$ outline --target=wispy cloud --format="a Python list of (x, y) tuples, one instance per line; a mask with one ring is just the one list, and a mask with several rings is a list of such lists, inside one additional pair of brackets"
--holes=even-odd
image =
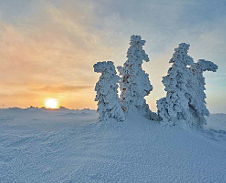
[(56, 93), (74, 92), (80, 92), (81, 90), (88, 89), (92, 88), (92, 86), (81, 86), (65, 85), (54, 85), (50, 86), (39, 86), (35, 88), (31, 88), (30, 90), (35, 91), (45, 92)]

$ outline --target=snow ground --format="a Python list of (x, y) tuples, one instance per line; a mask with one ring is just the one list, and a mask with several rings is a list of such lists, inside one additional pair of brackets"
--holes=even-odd
[(108, 121), (108, 123), (96, 123), (98, 115), (94, 110), (68, 110), (64, 109), (52, 111), (41, 109), (32, 109), (4, 109), (0, 110), (0, 183), (54, 183), (61, 182), (65, 183), (114, 182), (143, 182), (189, 182), (193, 183), (198, 182), (226, 182), (226, 114), (212, 114), (208, 120), (208, 125), (205, 130), (199, 131), (192, 130), (188, 131), (176, 128), (167, 128), (161, 125), (157, 122), (147, 120), (134, 114), (130, 114), (125, 122), (119, 123), (113, 120)]

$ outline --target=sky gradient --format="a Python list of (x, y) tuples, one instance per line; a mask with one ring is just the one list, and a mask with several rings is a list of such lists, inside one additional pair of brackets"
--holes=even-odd
[(226, 1), (222, 0), (215, 1), (205, 0), (195, 1), (171, 0), (145, 0), (141, 1), (129, 0), (100, 0), (96, 1), (88, 0), (79, 1), (73, 0), (31, 0), (0, 0), (0, 107), (24, 107), (35, 106), (42, 107), (47, 98), (57, 98), (62, 106), (70, 108), (87, 108), (96, 109), (98, 103), (94, 102), (95, 94), (94, 88), (100, 74), (93, 72), (93, 64), (99, 61), (112, 60), (116, 66), (121, 65), (126, 61), (126, 52), (129, 46), (129, 39), (132, 34), (141, 35), (146, 42), (144, 48), (151, 61), (143, 64), (143, 68), (149, 74), (151, 83), (155, 87), (152, 93), (146, 98), (151, 110), (156, 111), (156, 101), (166, 95), (162, 82), (162, 76), (166, 75), (170, 66), (169, 61), (178, 44), (184, 42), (190, 44), (189, 55), (193, 57), (195, 61), (201, 58), (212, 61), (220, 67), (216, 73), (206, 72), (206, 83), (207, 105), (211, 113), (226, 113), (226, 5)]

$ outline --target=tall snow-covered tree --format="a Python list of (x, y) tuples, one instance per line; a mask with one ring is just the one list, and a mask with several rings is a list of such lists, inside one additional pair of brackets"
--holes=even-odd
[(193, 76), (191, 79), (192, 86), (189, 88), (190, 92), (189, 103), (189, 110), (193, 117), (193, 121), (192, 126), (194, 126), (198, 128), (202, 128), (206, 123), (206, 121), (205, 116), (209, 116), (209, 112), (206, 106), (206, 100), (205, 102), (206, 95), (204, 91), (205, 91), (205, 79), (203, 75), (204, 70), (205, 71), (209, 71), (216, 72), (216, 71), (218, 68), (218, 66), (212, 62), (211, 61), (207, 61), (203, 59), (200, 59), (196, 62), (198, 63), (191, 64), (193, 65), (189, 68), (193, 71)]
[(145, 116), (151, 119), (155, 118), (156, 116), (155, 114), (150, 111), (149, 107), (144, 98), (146, 96), (150, 94), (150, 93), (153, 89), (152, 85), (150, 83), (148, 74), (143, 70), (141, 64), (142, 66), (143, 61), (149, 62), (149, 58), (148, 56), (143, 49), (144, 43), (145, 45), (145, 40), (141, 40), (141, 36), (136, 35), (132, 35), (130, 39), (130, 46), (127, 52), (127, 60), (124, 64), (123, 67), (119, 66), (118, 69), (120, 73), (121, 77), (120, 87), (121, 93), (120, 97), (123, 109), (127, 112), (131, 110), (136, 109)]
[(95, 90), (97, 93), (95, 100), (96, 101), (98, 101), (98, 107), (97, 111), (98, 111), (100, 115), (99, 119), (101, 120), (99, 121), (105, 121), (110, 118), (114, 118), (118, 120), (119, 121), (123, 121), (125, 120), (125, 116), (123, 111), (121, 107), (120, 101), (118, 97), (118, 90), (119, 76), (116, 75), (116, 72), (115, 67), (112, 61), (102, 61), (104, 62), (99, 62), (92, 67), (94, 67), (94, 71), (98, 73), (101, 73), (101, 75), (98, 82), (96, 83)]
[(190, 84), (189, 80), (193, 75), (192, 71), (186, 66), (193, 65), (193, 59), (187, 54), (190, 45), (185, 43), (181, 43), (177, 49), (176, 47), (172, 58), (170, 59), (169, 63), (172, 63), (172, 67), (168, 71), (168, 75), (163, 78), (163, 83), (165, 87), (165, 91), (167, 91), (166, 97), (162, 98), (157, 101), (158, 114), (162, 119), (162, 123), (168, 125), (172, 126), (176, 125), (178, 126), (185, 127), (189, 126), (189, 121), (191, 121), (191, 116), (189, 112), (189, 90)]

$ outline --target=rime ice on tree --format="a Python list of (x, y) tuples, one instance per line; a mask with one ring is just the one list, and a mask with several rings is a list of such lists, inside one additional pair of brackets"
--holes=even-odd
[(185, 43), (181, 43), (177, 49), (176, 47), (173, 56), (169, 62), (173, 64), (171, 68), (168, 71), (168, 75), (163, 78), (163, 83), (165, 87), (165, 91), (167, 91), (166, 97), (161, 99), (157, 101), (158, 113), (162, 119), (162, 123), (171, 126), (176, 125), (185, 127), (189, 126), (189, 122), (191, 118), (189, 111), (189, 84), (189, 80), (193, 75), (192, 71), (186, 66), (193, 64), (193, 59), (187, 55), (188, 51), (190, 45)]
[(206, 96), (205, 92), (204, 92), (206, 88), (205, 87), (205, 79), (203, 75), (203, 72), (206, 71), (211, 71), (216, 72), (216, 71), (218, 68), (218, 66), (212, 62), (211, 61), (207, 61), (203, 59), (199, 59), (197, 63), (192, 64), (191, 69), (193, 71), (192, 86), (190, 89), (190, 97), (189, 104), (190, 108), (189, 109), (194, 119), (192, 125), (198, 128), (202, 128), (206, 123), (206, 121), (205, 116), (209, 116), (209, 112), (207, 108), (206, 109), (206, 104), (205, 100)]
[(97, 111), (99, 112), (100, 116), (100, 121), (104, 121), (108, 119), (109, 118), (114, 118), (118, 120), (119, 121), (124, 121), (125, 119), (124, 113), (121, 107), (120, 102), (118, 96), (118, 83), (120, 78), (116, 74), (115, 66), (114, 66), (113, 62), (109, 61), (105, 61), (103, 62), (99, 62), (93, 66), (95, 72), (103, 74), (100, 77), (98, 82), (96, 83), (95, 90), (97, 93), (95, 100), (96, 101), (98, 101), (98, 107)]
[(118, 67), (121, 76), (122, 76), (120, 84), (121, 94), (120, 99), (121, 97), (121, 102), (124, 110), (127, 112), (131, 110), (133, 108), (135, 108), (145, 116), (149, 118), (155, 118), (155, 115), (149, 109), (149, 107), (144, 98), (145, 96), (149, 95), (153, 88), (151, 84), (150, 83), (148, 74), (143, 70), (141, 66), (143, 62), (143, 60), (147, 62), (149, 62), (149, 58), (148, 56), (143, 49), (144, 43), (145, 45), (145, 40), (141, 40), (141, 36), (133, 35), (132, 34), (130, 41), (130, 46), (127, 52), (127, 60), (124, 64), (123, 67)]

